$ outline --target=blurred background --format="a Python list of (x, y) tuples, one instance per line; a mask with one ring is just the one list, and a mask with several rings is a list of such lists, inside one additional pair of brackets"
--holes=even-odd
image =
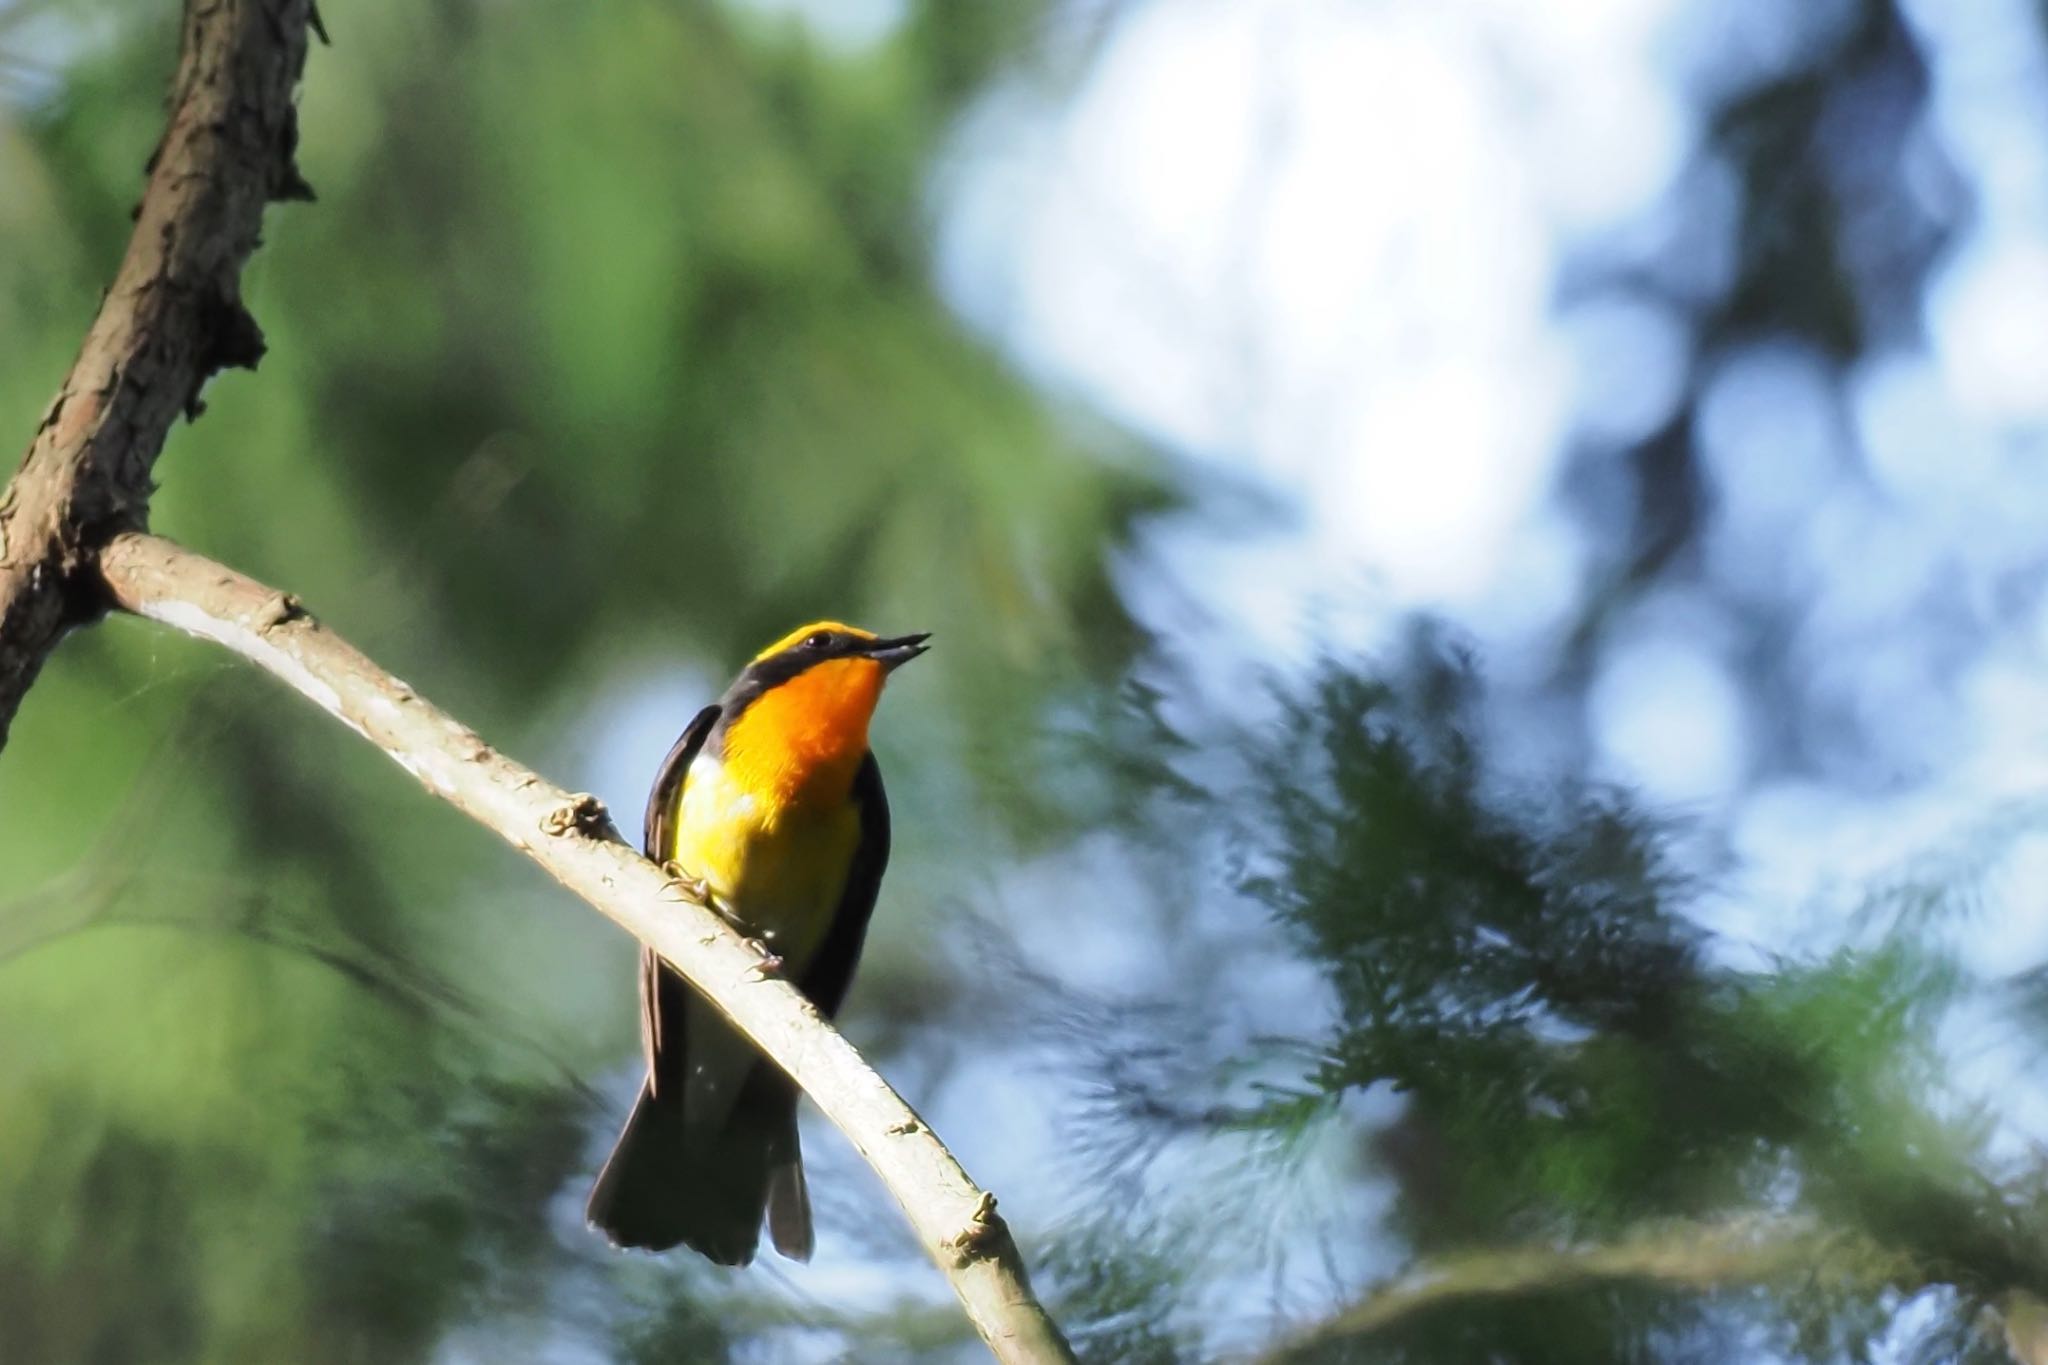
[[(1002, 1201), (1048, 1301), (1090, 1361), (2038, 1361), (2048, 1332), (2048, 811), (2048, 13), (2022, 0), (1075, 0), (997, 5), (944, 0), (364, 0), (331, 6), (303, 91), (301, 165), (320, 202), (273, 208), (246, 289), (271, 346), (260, 372), (224, 375), (165, 453), (154, 527), (280, 587), (512, 755), (636, 818), (668, 741), (746, 656), (805, 618), (936, 632), (935, 652), (893, 684), (874, 733), (896, 812), (897, 852), (844, 1027)], [(582, 1197), (638, 1082), (631, 943), (340, 728), (221, 651), (118, 619), (65, 643), (0, 754), (0, 1361), (949, 1361), (981, 1358), (945, 1288), (845, 1141), (805, 1114), (821, 1241), (812, 1265), (614, 1256), (581, 1224)], [(171, 0), (0, 0), (0, 423), (24, 448), (119, 259), (176, 47)]]

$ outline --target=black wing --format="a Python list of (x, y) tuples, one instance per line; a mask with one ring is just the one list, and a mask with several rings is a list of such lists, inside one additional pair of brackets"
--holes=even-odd
[[(654, 953), (643, 948), (641, 955), (640, 994), (643, 1050), (647, 1063), (649, 1089), (660, 1092), (664, 1069), (679, 1073), (682, 1066), (681, 1031), (689, 988), (680, 976), (665, 967)], [(644, 855), (659, 864), (672, 855), (676, 803), (689, 768), (722, 712), (717, 704), (704, 707), (687, 726), (664, 759), (651, 790), (644, 818)], [(681, 1075), (672, 1078), (680, 1086)]]
[(889, 809), (878, 765), (872, 753), (866, 754), (853, 782), (852, 797), (860, 812), (861, 834), (842, 895), (825, 938), (799, 986), (827, 1018), (835, 1016), (850, 985), (889, 856), (891, 836)]
[(649, 797), (643, 824), (643, 854), (658, 864), (670, 856), (676, 800), (689, 767), (721, 714), (720, 705), (712, 704), (704, 708), (695, 716), (672, 746), (659, 769)]

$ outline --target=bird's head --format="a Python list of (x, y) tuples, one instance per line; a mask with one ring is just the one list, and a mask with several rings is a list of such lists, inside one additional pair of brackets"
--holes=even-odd
[(723, 698), (724, 762), (742, 766), (754, 785), (792, 795), (800, 788), (849, 782), (868, 746), (868, 727), (888, 674), (927, 650), (928, 632), (887, 638), (834, 620), (808, 623), (771, 644), (750, 662)]

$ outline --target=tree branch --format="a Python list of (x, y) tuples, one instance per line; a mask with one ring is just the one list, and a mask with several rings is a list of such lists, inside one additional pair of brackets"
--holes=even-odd
[(592, 797), (567, 793), (497, 752), (308, 615), (296, 600), (159, 538), (129, 532), (109, 542), (99, 560), (104, 580), (119, 607), (221, 644), (267, 669), (387, 753), (431, 791), (520, 849), (571, 890), (661, 955), (806, 1091), (880, 1176), (997, 1358), (1007, 1362), (1071, 1362), (1067, 1344), (1030, 1289), (1023, 1261), (992, 1196), (979, 1189), (929, 1128), (791, 984), (759, 976), (759, 956), (713, 912), (683, 899), (678, 887), (619, 839), (601, 805)]
[(0, 747), (18, 707), (62, 633), (105, 609), (101, 578), (119, 605), (222, 643), (265, 666), (387, 752), (437, 794), (499, 833), (677, 967), (816, 1100), (882, 1177), (996, 1355), (1007, 1362), (1070, 1361), (1067, 1344), (1031, 1294), (1021, 1259), (991, 1196), (978, 1189), (930, 1131), (792, 986), (757, 978), (755, 954), (711, 912), (680, 900), (676, 887), (621, 843), (595, 800), (565, 793), (503, 757), (304, 614), (294, 600), (142, 533), (156, 460), (177, 414), (198, 415), (200, 388), (219, 368), (255, 365), (264, 350), (261, 332), (241, 301), (239, 283), (269, 201), (312, 197), (295, 164), (296, 118), (293, 100), (315, 14), (310, 0), (188, 0), (168, 117), (125, 255), (74, 364), (41, 421), (21, 467), (0, 497)]
[(1686, 1222), (1654, 1225), (1611, 1245), (1494, 1247), (1445, 1257), (1383, 1283), (1335, 1315), (1290, 1336), (1259, 1359), (1283, 1363), (1309, 1351), (1391, 1330), (1421, 1315), (1479, 1301), (1582, 1289), (1597, 1285), (1626, 1283), (1702, 1292), (1763, 1283), (1789, 1276), (1810, 1280), (1826, 1279), (1865, 1287), (1922, 1286), (1928, 1281), (1903, 1255), (1883, 1249), (1857, 1234), (1826, 1232), (1798, 1219), (1757, 1217), (1710, 1223)]
[(262, 212), (269, 201), (312, 197), (295, 166), (296, 118), (293, 97), (308, 47), (309, 0), (195, 0), (187, 6), (165, 133), (150, 160), (148, 182), (125, 255), (73, 366), (41, 421), (23, 463), (0, 498), (0, 748), (19, 704), (64, 630), (92, 617), (101, 605), (91, 571), (93, 554), (112, 534), (145, 525), (153, 465), (179, 412), (197, 415), (203, 382), (221, 367), (254, 365), (263, 352), (262, 333), (240, 300), (239, 274), (258, 241)]

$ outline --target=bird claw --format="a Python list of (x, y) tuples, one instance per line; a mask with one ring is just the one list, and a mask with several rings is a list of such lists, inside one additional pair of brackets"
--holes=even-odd
[(749, 980), (764, 980), (780, 974), (785, 962), (763, 939), (756, 937), (716, 898), (706, 878), (691, 874), (674, 861), (663, 861), (659, 866), (669, 883), (683, 899), (710, 909), (740, 933), (759, 960), (749, 973)]
[(757, 938), (747, 937), (744, 942), (758, 955), (760, 960), (749, 972), (749, 980), (766, 980), (779, 975), (784, 965), (784, 959), (773, 951), (765, 942)]
[(673, 861), (663, 861), (659, 866), (672, 885), (681, 893), (681, 898), (706, 907), (715, 909), (712, 892), (708, 882), (705, 878), (691, 874)]

